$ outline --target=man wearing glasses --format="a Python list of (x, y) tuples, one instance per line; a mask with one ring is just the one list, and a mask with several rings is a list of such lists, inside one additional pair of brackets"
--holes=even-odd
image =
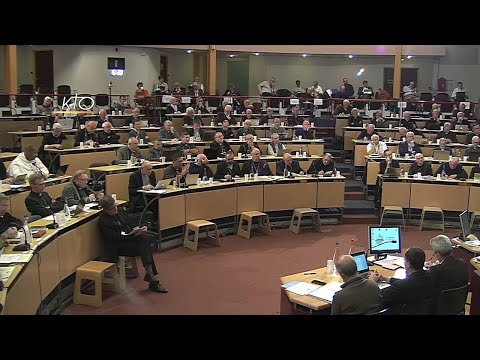
[(28, 211), (33, 215), (38, 215), (42, 217), (42, 218), (53, 214), (63, 210), (64, 206), (64, 201), (57, 201), (51, 198), (48, 193), (44, 191), (45, 189), (45, 185), (43, 175), (38, 173), (33, 173), (29, 178), (29, 182), (31, 189), (30, 194), (26, 197), (25, 201), (25, 205)]
[(116, 263), (118, 260), (118, 256), (140, 256), (141, 260), (146, 272), (144, 280), (149, 283), (149, 289), (154, 292), (165, 293), (169, 291), (156, 279), (157, 271), (153, 257), (151, 245), (154, 236), (147, 233), (147, 227), (133, 227), (128, 223), (128, 219), (125, 211), (117, 206), (113, 197), (106, 195), (100, 199), (99, 204), (102, 209), (101, 213), (99, 217), (98, 224), (103, 241), (103, 261)]

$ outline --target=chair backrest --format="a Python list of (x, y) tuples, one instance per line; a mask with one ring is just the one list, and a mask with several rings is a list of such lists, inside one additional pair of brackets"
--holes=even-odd
[(63, 99), (66, 97), (62, 95), (66, 95), (70, 96), (71, 94), (71, 87), (68, 85), (58, 85), (57, 88), (57, 103), (60, 108), (63, 104)]
[(465, 306), (468, 290), (469, 284), (463, 285), (465, 286), (449, 289), (442, 290), (437, 299), (436, 314), (439, 315), (464, 315), (465, 311)]
[(291, 91), (287, 89), (279, 89), (276, 91), (276, 95), (282, 97), (288, 97), (292, 95)]
[(419, 99), (422, 101), (432, 101), (433, 97), (432, 93), (428, 92), (422, 92), (420, 95)]
[(108, 106), (109, 104), (109, 99), (108, 94), (96, 94), (95, 97), (96, 106)]
[(29, 95), (17, 95), (15, 100), (17, 105), (17, 106), (24, 107), (30, 107), (31, 105), (31, 96)]
[(28, 94), (33, 94), (34, 92), (33, 85), (29, 84), (23, 84), (19, 86), (19, 93)]
[[(44, 94), (53, 94), (53, 88), (41, 87), (38, 90), (39, 94), (41, 94), (42, 95), (37, 95), (36, 99), (37, 105), (39, 105), (43, 104), (43, 101), (46, 96), (48, 96)], [(53, 95), (49, 95), (50, 97)]]
[(381, 109), (382, 105), (382, 103), (380, 102), (370, 102), (369, 105), (369, 110), (377, 110)]
[(446, 101), (450, 101), (450, 97), (449, 94), (442, 92), (440, 92), (435, 95), (435, 101), (445, 102)]
[(0, 94), (0, 107), (10, 107), (10, 98), (8, 94)]

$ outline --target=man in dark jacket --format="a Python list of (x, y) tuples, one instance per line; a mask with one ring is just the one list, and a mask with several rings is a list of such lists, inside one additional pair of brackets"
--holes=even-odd
[(299, 161), (293, 159), (290, 153), (286, 153), (283, 155), (283, 159), (278, 162), (277, 161), (276, 175), (279, 176), (283, 176), (285, 177), (290, 175), (293, 176), (297, 176), (304, 175), (305, 171), (300, 167)]
[(28, 211), (33, 215), (38, 215), (42, 217), (42, 218), (53, 214), (63, 210), (64, 206), (64, 201), (56, 201), (50, 197), (48, 193), (44, 191), (45, 187), (44, 179), (43, 175), (38, 173), (33, 173), (29, 178), (29, 183), (31, 188), (31, 192), (25, 199), (25, 205)]
[(153, 257), (151, 244), (153, 237), (148, 235), (146, 226), (133, 228), (128, 222), (127, 216), (122, 209), (118, 209), (114, 199), (111, 196), (107, 195), (100, 199), (99, 204), (102, 209), (98, 220), (98, 224), (103, 241), (103, 252), (102, 257), (104, 261), (116, 263), (119, 256), (140, 256), (146, 272), (144, 280), (149, 283), (149, 289), (154, 292), (165, 293), (169, 291), (156, 279), (157, 271)]
[(240, 177), (241, 173), (239, 164), (234, 160), (234, 154), (231, 150), (226, 153), (225, 161), (220, 162), (217, 166), (217, 170), (215, 176), (216, 179), (223, 179), (230, 180), (235, 177)]
[(132, 173), (129, 178), (129, 209), (134, 210), (139, 206), (143, 207), (146, 206), (143, 196), (138, 190), (150, 190), (154, 189), (157, 182), (156, 178), (152, 165), (150, 161), (144, 161), (141, 168)]

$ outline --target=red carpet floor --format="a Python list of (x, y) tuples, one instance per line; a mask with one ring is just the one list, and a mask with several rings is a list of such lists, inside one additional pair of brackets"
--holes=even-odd
[[(322, 233), (316, 233), (307, 228), (301, 235), (295, 235), (286, 229), (274, 230), (271, 236), (256, 234), (249, 240), (233, 235), (221, 238), (222, 247), (211, 247), (206, 244), (201, 244), (197, 252), (180, 247), (154, 255), (161, 282), (170, 290), (167, 294), (150, 293), (147, 283), (143, 281), (144, 271), (139, 260), (140, 277), (136, 279), (127, 279), (127, 290), (124, 294), (105, 293), (103, 306), (99, 308), (80, 305), (71, 305), (62, 313), (72, 315), (90, 314), (107, 315), (147, 314), (170, 315), (261, 314), (266, 315), (279, 314), (280, 294), (280, 277), (294, 273), (325, 266), (327, 259), (332, 258), (336, 241), (340, 243), (340, 253), (348, 253), (351, 239), (355, 239), (356, 250), (365, 250), (367, 246), (367, 225), (360, 224), (323, 226)], [(428, 240), (438, 234), (438, 230), (418, 231), (418, 227), (409, 227), (403, 234), (403, 249), (413, 246), (419, 246), (426, 250), (427, 260), (432, 254)], [(458, 236), (460, 229), (446, 229), (446, 236)]]

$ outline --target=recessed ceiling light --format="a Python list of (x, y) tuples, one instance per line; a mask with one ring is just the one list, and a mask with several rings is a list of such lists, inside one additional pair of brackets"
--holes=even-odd
[(308, 54), (304, 54), (301, 56), (306, 57), (308, 56)]
[(408, 55), (407, 58), (407, 59), (411, 59), (414, 57), (412, 55)]
[(190, 53), (188, 54), (192, 53), (192, 50), (188, 49), (190, 50), (187, 50), (187, 53)]
[(401, 58), (401, 61), (405, 61), (405, 59), (403, 58)]
[(261, 54), (257, 52), (256, 51), (255, 56), (259, 56)]
[(354, 55), (349, 55), (348, 58), (350, 59), (354, 58)]
[(229, 57), (232, 58), (236, 55), (233, 54), (230, 54)]

